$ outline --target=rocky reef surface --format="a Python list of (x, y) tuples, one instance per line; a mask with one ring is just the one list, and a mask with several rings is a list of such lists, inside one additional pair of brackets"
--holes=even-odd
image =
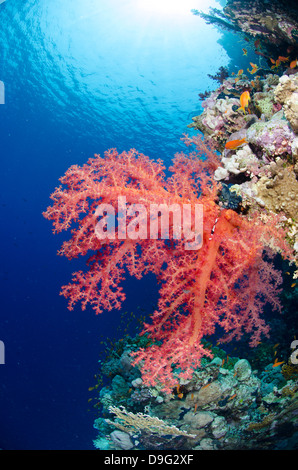
[[(268, 343), (257, 346), (253, 361), (247, 356), (234, 357), (210, 343), (213, 359), (202, 359), (201, 367), (195, 370), (190, 380), (178, 380), (171, 394), (165, 394), (158, 386), (146, 387), (141, 378), (141, 364), (134, 366), (131, 353), (142, 347), (150, 347), (149, 338), (137, 336), (133, 338), (127, 337), (111, 347), (111, 354), (100, 364), (100, 378), (105, 377), (95, 388), (95, 402), (100, 415), (93, 424), (98, 436), (94, 440), (94, 448), (102, 450), (246, 450), (298, 449), (298, 365), (292, 362), (290, 350), (279, 359), (278, 344)], [(222, 14), (213, 9), (210, 15), (201, 15), (206, 21), (243, 34), (254, 44), (256, 55), (262, 58), (262, 66), (251, 63), (251, 68), (231, 76), (221, 67), (216, 77), (220, 83), (216, 91), (201, 93), (203, 113), (194, 117), (188, 127), (193, 131), (202, 133), (219, 155), (218, 165), (214, 172), (214, 179), (222, 184), (217, 203), (248, 216), (256, 211), (265, 222), (268, 212), (279, 213), (281, 222), (286, 229), (288, 242), (293, 246), (296, 255), (292, 264), (298, 266), (298, 65), (296, 58), (298, 31), (296, 2), (274, 1), (229, 0)], [(297, 289), (298, 268), (292, 268), (288, 288), (283, 295), (289, 321), (295, 324), (297, 299), (292, 293)], [(289, 337), (290, 331), (286, 322), (284, 336)], [(280, 321), (272, 328), (281, 332)], [(244, 93), (249, 100), (243, 105)]]
[(101, 372), (108, 377), (109, 383), (99, 390), (97, 406), (102, 410), (101, 416), (95, 420), (94, 426), (98, 434), (94, 442), (95, 448), (102, 450), (170, 450), (277, 449), (292, 449), (298, 446), (298, 367), (290, 363), (269, 363), (261, 370), (253, 370), (249, 362), (245, 359), (227, 356), (222, 350), (214, 348), (214, 359), (205, 359), (200, 369), (196, 370), (190, 380), (179, 382), (171, 395), (165, 394), (157, 387), (144, 387), (139, 368), (133, 366), (130, 353), (138, 347), (137, 338), (121, 345), (121, 352), (115, 354), (116, 347), (111, 357), (101, 364)]
[[(266, 210), (282, 214), (284, 224), (287, 229), (288, 236), (298, 256), (298, 101), (298, 69), (289, 69), (282, 75), (270, 73), (262, 77), (258, 76), (252, 80), (243, 73), (238, 78), (229, 77), (202, 103), (203, 113), (193, 118), (193, 123), (188, 126), (203, 132), (206, 138), (212, 140), (221, 156), (221, 164), (215, 171), (214, 178), (228, 186), (230, 192), (235, 192), (242, 200), (242, 209), (247, 211), (258, 210), (264, 218)], [(240, 104), (241, 94), (247, 90), (250, 98), (248, 107), (242, 110)]]

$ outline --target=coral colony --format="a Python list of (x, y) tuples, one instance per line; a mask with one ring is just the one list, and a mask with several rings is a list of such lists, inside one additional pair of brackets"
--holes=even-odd
[[(247, 46), (242, 49), (244, 57), (251, 47), (260, 61), (229, 76), (223, 67), (213, 78), (221, 83), (217, 91), (201, 93), (203, 112), (188, 126), (199, 132), (191, 137), (182, 137), (189, 151), (176, 154), (166, 178), (162, 161), (155, 161), (133, 149), (120, 152), (112, 148), (102, 156), (96, 155), (82, 166), (75, 165), (69, 168), (51, 198), (54, 202), (43, 215), (53, 223), (55, 233), (70, 229), (71, 238), (64, 242), (59, 252), (70, 260), (79, 256), (89, 256), (86, 270), (74, 273), (71, 282), (61, 288), (70, 310), (79, 302), (84, 311), (89, 304), (97, 314), (114, 309), (120, 309), (125, 298), (122, 283), (128, 273), (138, 279), (149, 273), (154, 274), (160, 287), (158, 305), (139, 337), (125, 340), (102, 365), (101, 373), (109, 377), (111, 384), (99, 390), (98, 405), (109, 418), (99, 417), (94, 425), (100, 434), (94, 444), (97, 449), (201, 449), (272, 448), (294, 446), (297, 403), (297, 362), (278, 356), (278, 343), (267, 348), (261, 341), (269, 337), (270, 327), (264, 318), (265, 305), (279, 312), (282, 308), (280, 297), (283, 276), (274, 263), (277, 254), (291, 267), (292, 289), (296, 286), (298, 257), (298, 88), (296, 32), (298, 28), (291, 10), (283, 13), (282, 2), (272, 2), (264, 9), (272, 8), (271, 20), (262, 14), (262, 2), (243, 2), (243, 8), (231, 0), (222, 14), (215, 10), (204, 19), (245, 35)], [(249, 337), (249, 345), (261, 351), (255, 360), (256, 372), (246, 359), (228, 357), (217, 345)], [(291, 423), (291, 430), (284, 440), (276, 441), (280, 427)], [(216, 332), (219, 339), (216, 346), (207, 341)], [(298, 345), (295, 337), (289, 339), (289, 345)]]
[[(138, 278), (149, 272), (155, 273), (161, 284), (158, 310), (153, 314), (151, 325), (145, 325), (144, 332), (148, 332), (154, 342), (161, 341), (161, 345), (153, 344), (149, 349), (136, 353), (136, 362), (143, 360), (142, 377), (145, 383), (155, 385), (158, 379), (169, 393), (177, 381), (172, 372), (172, 364), (180, 368), (179, 378), (190, 378), (194, 368), (198, 367), (203, 356), (210, 356), (210, 351), (205, 349), (201, 342), (202, 337), (213, 333), (217, 324), (227, 333), (223, 340), (241, 336), (244, 331), (251, 332), (251, 344), (255, 345), (269, 331), (261, 317), (264, 304), (270, 302), (274, 308), (280, 308), (278, 298), (280, 275), (262, 256), (264, 249), (281, 251), (284, 256), (290, 259), (291, 251), (284, 242), (285, 234), (276, 215), (268, 216), (265, 224), (256, 214), (247, 219), (230, 209), (222, 209), (216, 204), (217, 184), (211, 184), (211, 178), (203, 171), (201, 161), (197, 153), (177, 155), (171, 168), (172, 176), (165, 180), (162, 162), (155, 162), (133, 150), (119, 154), (114, 148), (103, 157), (96, 156), (82, 167), (72, 166), (61, 180), (65, 188), (59, 187), (52, 196), (54, 203), (44, 215), (53, 222), (56, 232), (69, 228), (73, 222), (77, 223), (70, 240), (64, 243), (60, 252), (71, 259), (92, 250), (95, 254), (88, 259), (89, 271), (75, 273), (71, 283), (61, 290), (68, 301), (71, 310), (76, 302), (81, 302), (83, 309), (90, 303), (97, 313), (115, 308), (120, 308), (125, 296), (120, 283), (124, 279), (126, 266), (129, 273)], [(169, 240), (133, 238), (98, 239), (94, 228), (97, 224), (96, 209), (100, 203), (118, 207), (118, 195), (126, 198), (127, 204), (141, 203), (149, 211), (150, 203), (182, 206), (202, 204), (204, 213), (202, 249), (186, 251), (184, 236), (179, 240), (173, 237), (173, 228), (170, 222)], [(202, 140), (196, 139), (196, 145), (204, 145)]]

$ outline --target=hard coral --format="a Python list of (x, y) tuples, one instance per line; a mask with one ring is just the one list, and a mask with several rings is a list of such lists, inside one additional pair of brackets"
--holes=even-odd
[(298, 131), (298, 73), (289, 77), (288, 75), (284, 75), (280, 78), (279, 83), (275, 90), (275, 95), (276, 99), (283, 107), (284, 113), (286, 118), (290, 123), (293, 130), (297, 135)]

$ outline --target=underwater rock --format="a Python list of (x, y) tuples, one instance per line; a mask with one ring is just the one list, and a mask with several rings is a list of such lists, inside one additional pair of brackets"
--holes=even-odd
[(205, 438), (200, 441), (200, 445), (194, 448), (194, 450), (215, 450), (216, 448), (216, 443), (213, 439), (209, 438)]
[(256, 152), (260, 153), (260, 157), (268, 157), (271, 159), (276, 156), (286, 154), (291, 152), (291, 144), (295, 137), (292, 131), (289, 127), (287, 121), (280, 119), (271, 119), (270, 121), (254, 123), (247, 131), (247, 142), (252, 145)]
[(267, 40), (267, 42), (279, 45), (285, 42), (289, 44), (296, 44), (298, 26), (297, 17), (297, 9), (295, 9), (293, 4), (291, 9), (288, 3), (282, 7), (281, 2), (274, 0), (268, 2), (260, 0), (245, 0), (244, 2), (239, 0), (228, 0), (227, 4), (224, 8), (224, 12), (227, 17), (237, 29), (241, 29), (244, 33)]
[(195, 429), (199, 429), (204, 427), (208, 425), (213, 422), (214, 416), (209, 412), (198, 412), (196, 413), (192, 411), (190, 411), (184, 415), (183, 420), (186, 424), (187, 423), (191, 425), (191, 432), (195, 431), (193, 430)]
[(228, 430), (228, 426), (226, 420), (223, 416), (217, 416), (213, 421), (211, 424), (211, 428), (213, 436), (217, 439), (220, 439), (225, 436)]
[(269, 178), (265, 176), (261, 177), (259, 181), (255, 185), (258, 197), (262, 200), (269, 209), (275, 212), (284, 212), (286, 216), (297, 220), (298, 214), (298, 203), (297, 199), (298, 189), (298, 182), (293, 171), (289, 167), (284, 168), (282, 158), (276, 161), (276, 166), (270, 165), (273, 177)]
[(274, 92), (276, 100), (283, 106), (284, 114), (286, 118), (289, 122), (294, 132), (298, 134), (298, 74), (289, 76), (284, 74), (280, 79), (279, 83)]
[(248, 145), (245, 146), (236, 150), (234, 154), (228, 158), (224, 156), (222, 159), (223, 169), (219, 168), (215, 172), (214, 177), (218, 182), (224, 176), (226, 179), (228, 174), (237, 175), (241, 173), (246, 173), (248, 177), (251, 173), (254, 174), (259, 165), (259, 161)]
[(131, 440), (129, 434), (119, 430), (114, 430), (110, 435), (111, 438), (114, 444), (120, 449), (124, 450), (128, 450), (133, 449), (134, 445)]
[[(175, 429), (176, 437), (165, 435), (153, 435), (148, 427), (132, 434), (119, 428), (120, 423), (98, 417), (93, 426), (100, 432), (94, 442), (95, 448), (103, 450), (132, 449), (137, 450), (166, 449), (205, 450), (220, 449), (225, 450), (234, 449), (274, 449), (279, 446), (286, 448), (294, 444), (297, 427), (298, 391), (297, 381), (283, 377), (280, 368), (265, 364), (265, 369), (259, 372), (253, 371), (248, 360), (229, 357), (228, 361), (216, 356), (211, 360), (206, 360), (199, 369), (195, 370), (192, 378), (179, 386), (171, 395), (165, 395), (156, 387), (144, 387), (141, 379), (126, 380), (127, 387), (133, 386), (135, 392), (149, 391), (146, 403), (140, 401), (135, 409), (136, 403), (131, 396), (131, 391), (120, 399), (127, 409), (150, 413), (150, 420), (157, 418)], [(110, 400), (114, 400), (113, 406), (117, 405), (118, 397), (111, 392), (111, 387), (107, 386), (101, 389), (99, 393), (104, 407), (103, 412), (105, 416), (108, 412)], [(121, 390), (127, 389), (117, 376), (109, 378), (114, 387), (121, 382)], [(285, 425), (288, 432), (284, 433)], [(137, 418), (139, 414), (132, 414)], [(114, 425), (116, 430), (110, 429)], [(134, 425), (133, 419), (130, 424)]]
[(239, 381), (244, 381), (250, 378), (252, 371), (251, 372), (251, 367), (249, 363), (246, 359), (241, 359), (235, 364), (234, 368), (234, 372), (236, 376)]

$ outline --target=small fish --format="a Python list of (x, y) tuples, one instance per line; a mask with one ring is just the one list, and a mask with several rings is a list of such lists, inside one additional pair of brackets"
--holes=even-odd
[(251, 67), (255, 69), (256, 68), (257, 70), (258, 66), (255, 64), (250, 62)]
[(256, 51), (254, 51), (255, 54), (263, 57), (267, 57), (265, 54), (259, 51), (254, 50)]
[(233, 76), (236, 74), (233, 72), (230, 74)]
[(194, 397), (194, 393), (192, 393), (191, 395), (191, 399), (192, 401)]
[(243, 48), (242, 47), (243, 55), (246, 56), (247, 56), (247, 49)]
[(205, 389), (210, 386), (211, 383), (209, 383), (201, 387), (201, 390)]
[(223, 366), (225, 362), (225, 359), (223, 357), (221, 366)]
[(258, 68), (252, 68), (252, 69), (251, 71), (248, 67), (247, 70), (250, 74), (255, 74), (258, 70)]
[(231, 150), (233, 150), (237, 148), (245, 143), (246, 143), (246, 139), (244, 137), (243, 139), (239, 139), (230, 141), (225, 144), (225, 148)]
[(278, 59), (279, 60), (282, 62), (286, 62), (289, 61), (289, 57), (279, 56)]
[(230, 400), (234, 399), (237, 395), (236, 393), (234, 394), (230, 397), (229, 398), (228, 400)]
[(278, 58), (275, 63), (275, 66), (278, 67), (280, 66), (281, 62)]
[(182, 399), (183, 397), (183, 393), (179, 393), (181, 394), (178, 394), (178, 398)]
[(250, 38), (245, 37), (244, 40), (247, 42), (251, 41), (248, 39)]
[(286, 361), (281, 361), (279, 362), (275, 362), (272, 366), (272, 367), (276, 367), (284, 363)]
[(242, 109), (245, 113), (245, 108), (248, 107), (248, 104), (251, 98), (250, 99), (250, 95), (248, 91), (246, 91), (242, 93), (240, 97), (240, 108), (238, 108), (238, 110)]
[(254, 46), (257, 48), (259, 48), (260, 44), (260, 39), (258, 39), (254, 42)]
[(243, 74), (243, 69), (240, 69), (237, 74), (239, 76)]
[(252, 87), (255, 87), (255, 83), (256, 82), (252, 81), (251, 82)]
[(94, 390), (95, 387), (90, 387), (89, 386), (88, 391), (90, 391)]
[(275, 60), (271, 58), (270, 59), (271, 63), (274, 64), (275, 64)]
[(290, 67), (291, 69), (295, 68), (297, 64), (297, 59), (292, 61), (291, 60)]
[(273, 347), (273, 349), (276, 349), (279, 345), (279, 343), (276, 343)]
[(295, 281), (294, 283), (291, 284), (291, 288), (295, 287), (296, 285)]
[(198, 405), (199, 404), (195, 404), (194, 409), (194, 413), (196, 413)]

